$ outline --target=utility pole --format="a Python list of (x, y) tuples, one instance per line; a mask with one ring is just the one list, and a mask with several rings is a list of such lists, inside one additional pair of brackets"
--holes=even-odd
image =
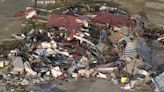
[(37, 0), (34, 0), (34, 8), (36, 11), (37, 4)]

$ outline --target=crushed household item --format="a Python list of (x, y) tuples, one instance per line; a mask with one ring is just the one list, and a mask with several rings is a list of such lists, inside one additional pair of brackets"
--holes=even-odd
[(133, 89), (135, 85), (136, 81), (131, 81), (131, 82), (122, 87), (121, 88), (125, 90)]
[(57, 77), (62, 75), (63, 74), (58, 66), (51, 69), (52, 76), (56, 78)]
[(11, 58), (14, 68), (13, 69), (14, 72), (19, 73), (17, 72), (23, 73), (24, 71), (24, 66), (23, 62), (22, 57), (17, 57), (15, 56)]
[(30, 7), (27, 7), (26, 10), (26, 19), (28, 19), (32, 18), (32, 17), (37, 15), (36, 9), (35, 11), (34, 8)]
[(108, 79), (107, 78), (107, 76), (106, 75), (102, 73), (98, 73), (97, 77), (100, 78)]
[(5, 67), (4, 61), (0, 61), (0, 66), (1, 68)]
[(25, 70), (27, 73), (33, 76), (36, 76), (38, 74), (36, 72), (32, 70), (30, 65), (29, 62), (25, 62), (24, 64)]
[(121, 83), (123, 83), (123, 84), (127, 82), (128, 78), (126, 77), (121, 77)]
[(100, 72), (104, 72), (105, 74), (105, 72), (109, 73), (114, 72), (112, 71), (119, 69), (116, 67), (110, 67), (112, 68), (108, 67), (110, 68), (104, 67), (106, 68), (98, 68), (97, 71)]
[(87, 78), (91, 77), (90, 76), (90, 71), (85, 69), (80, 69), (78, 72), (79, 75), (81, 76), (85, 76)]
[(10, 61), (6, 60), (0, 60), (0, 68), (3, 68), (9, 65)]

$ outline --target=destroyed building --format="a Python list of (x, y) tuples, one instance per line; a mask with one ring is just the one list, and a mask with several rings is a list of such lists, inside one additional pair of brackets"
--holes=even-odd
[[(32, 8), (28, 9), (23, 14), (15, 14), (18, 16), (20, 15), (25, 17), (27, 22), (24, 23), (24, 25), (32, 25), (30, 31), (16, 35), (17, 34), (12, 35), (19, 43), (12, 49), (6, 53), (6, 57), (4, 56), (8, 63), (5, 61), (1, 61), (1, 67), (4, 68), (8, 66), (6, 72), (2, 73), (2, 75), (6, 83), (11, 85), (13, 87), (20, 85), (25, 86), (39, 84), (48, 81), (58, 80), (58, 79), (66, 81), (77, 80), (81, 78), (88, 78), (95, 77), (107, 79), (111, 81), (115, 84), (122, 84), (122, 89), (126, 90), (138, 88), (145, 86), (149, 86), (146, 84), (151, 81), (151, 75), (148, 70), (150, 69), (151, 65), (149, 65), (150, 58), (148, 54), (149, 48), (145, 49), (147, 45), (146, 44), (142, 37), (140, 37), (139, 32), (145, 30), (140, 27), (141, 30), (137, 30), (139, 20), (135, 19), (131, 19), (127, 13), (127, 17), (119, 16), (119, 13), (117, 12), (118, 15), (111, 13), (112, 8), (108, 7), (104, 12), (101, 6), (100, 9), (101, 10), (89, 13), (89, 15), (75, 14), (71, 15), (67, 14), (49, 14), (46, 16), (42, 16), (38, 15), (38, 11)], [(38, 24), (42, 24), (42, 27), (38, 28), (37, 27)], [(155, 80), (159, 85), (157, 78)], [(116, 12), (117, 8), (113, 8)]]

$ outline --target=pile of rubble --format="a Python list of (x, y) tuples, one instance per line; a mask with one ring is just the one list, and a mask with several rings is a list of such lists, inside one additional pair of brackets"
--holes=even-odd
[[(77, 80), (80, 78), (85, 78), (96, 77), (103, 78), (111, 80), (115, 84), (122, 84), (121, 88), (126, 89), (136, 88), (143, 87), (144, 83), (146, 86), (151, 80), (150, 74), (146, 71), (148, 64), (144, 62), (144, 57), (137, 51), (138, 39), (142, 39), (137, 32), (144, 30), (139, 25), (139, 20), (136, 20), (127, 14), (127, 13), (116, 8), (105, 6), (101, 6), (98, 11), (85, 15), (79, 14), (73, 11), (78, 11), (78, 8), (69, 8), (60, 15), (52, 14), (47, 15), (49, 16), (41, 16), (37, 14), (39, 10), (35, 10), (32, 8), (28, 8), (23, 12), (15, 14), (18, 16), (25, 16), (27, 19), (27, 21), (32, 21), (33, 28), (25, 34), (15, 35), (16, 34), (11, 35), (16, 38), (19, 43), (15, 49), (9, 51), (7, 57), (3, 57), (6, 55), (1, 55), (2, 59), (0, 62), (0, 67), (4, 70), (1, 74), (1, 77), (6, 85), (10, 85), (12, 89), (12, 87), (18, 87), (18, 85), (32, 85), (47, 81), (51, 81), (57, 79), (65, 80), (68, 81)], [(39, 23), (44, 24), (43, 28), (36, 29), (36, 24)]]

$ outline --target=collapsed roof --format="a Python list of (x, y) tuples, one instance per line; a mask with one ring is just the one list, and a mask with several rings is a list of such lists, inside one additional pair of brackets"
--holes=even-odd
[(122, 17), (113, 15), (111, 13), (102, 12), (98, 13), (95, 17), (93, 17), (91, 21), (95, 23), (108, 24), (112, 26), (120, 27), (121, 26), (134, 27), (135, 23), (131, 20), (126, 19)]
[(81, 26), (82, 23), (80, 19), (79, 20), (76, 16), (66, 15), (49, 15), (48, 17), (48, 21), (47, 26), (50, 27), (64, 27), (68, 30), (70, 31), (73, 30), (78, 30)]

